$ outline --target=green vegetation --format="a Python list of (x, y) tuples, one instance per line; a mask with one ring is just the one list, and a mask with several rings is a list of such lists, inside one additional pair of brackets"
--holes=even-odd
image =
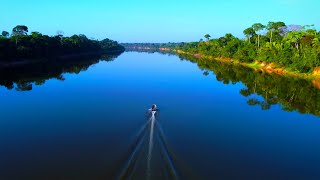
[(146, 49), (150, 49), (159, 50), (161, 48), (175, 48), (181, 43), (175, 43), (169, 42), (167, 43), (121, 43), (121, 45), (125, 47), (126, 50), (137, 50), (142, 49), (140, 50)]
[(199, 42), (181, 43), (172, 48), (173, 49), (180, 50), (190, 54), (199, 54), (216, 58), (229, 58), (244, 63), (252, 63), (256, 61), (259, 62), (272, 63), (278, 67), (283, 67), (301, 73), (311, 73), (315, 67), (320, 66), (320, 32), (318, 32), (311, 26), (307, 26), (291, 25), (287, 26), (282, 22), (269, 22), (266, 26), (260, 23), (256, 23), (243, 31), (243, 32), (247, 39), (244, 40), (234, 37), (231, 33), (216, 39), (210, 39), (211, 36), (207, 33), (204, 37), (207, 41), (200, 40)]
[(113, 52), (117, 51), (120, 52), (124, 51), (124, 47), (120, 45), (115, 41), (109, 39), (105, 39), (101, 41), (88, 39), (85, 35), (74, 35), (70, 37), (64, 37), (60, 31), (57, 36), (52, 36), (44, 35), (38, 32), (32, 32), (28, 36), (28, 27), (23, 25), (19, 25), (14, 27), (10, 37), (8, 31), (2, 31), (0, 38), (0, 61), (18, 61), (24, 59), (48, 59), (71, 54), (82, 53)]
[(138, 49), (130, 48), (126, 48), (126, 52), (132, 52), (145, 53), (152, 54), (156, 53), (170, 56), (173, 55), (171, 56), (176, 56), (176, 54), (174, 53), (168, 53), (168, 51), (161, 51), (158, 49), (150, 48), (152, 49)]

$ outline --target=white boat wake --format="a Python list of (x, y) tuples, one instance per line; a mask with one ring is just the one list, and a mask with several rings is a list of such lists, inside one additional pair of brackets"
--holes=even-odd
[(145, 179), (149, 180), (154, 179), (179, 179), (172, 156), (170, 152), (172, 152), (168, 148), (165, 136), (160, 123), (156, 118), (156, 111), (151, 111), (150, 116), (146, 122), (139, 130), (136, 135), (136, 139), (134, 142), (131, 150), (125, 164), (122, 169), (118, 179), (138, 179), (140, 180)]

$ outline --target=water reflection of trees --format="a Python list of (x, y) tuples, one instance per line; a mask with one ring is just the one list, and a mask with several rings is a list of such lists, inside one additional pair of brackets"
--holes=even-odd
[(196, 58), (192, 56), (182, 55), (178, 55), (182, 60), (186, 59), (192, 62), (198, 63), (198, 67), (204, 71), (204, 75), (208, 75), (208, 71), (212, 71), (216, 75), (216, 79), (225, 84), (234, 84), (241, 81), (246, 87), (240, 91), (240, 94), (247, 98), (247, 104), (253, 106), (259, 106), (264, 110), (268, 110), (273, 105), (277, 104), (281, 105), (282, 109), (286, 111), (297, 111), (301, 113), (312, 114), (320, 117), (320, 90), (315, 87), (314, 86), (311, 81), (292, 77), (288, 77), (275, 74), (268, 74), (261, 71), (255, 71), (249, 68), (237, 65), (222, 63), (222, 62)]
[(65, 81), (64, 73), (73, 73), (78, 74), (83, 71), (86, 71), (91, 65), (96, 64), (101, 61), (112, 61), (121, 54), (114, 53), (116, 54), (110, 54), (90, 56), (84, 56), (76, 58), (60, 59), (52, 60), (44, 62), (44, 61), (32, 63), (21, 65), (11, 65), (0, 67), (0, 86), (4, 86), (8, 89), (14, 89), (18, 91), (31, 91), (34, 85), (40, 86), (44, 84), (47, 80), (52, 79), (56, 79), (61, 81)]

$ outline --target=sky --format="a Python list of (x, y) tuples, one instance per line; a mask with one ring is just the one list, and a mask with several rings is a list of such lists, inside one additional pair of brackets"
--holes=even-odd
[(50, 35), (55, 35), (59, 30), (64, 32), (65, 36), (69, 36), (75, 34), (85, 34), (88, 38), (99, 39), (109, 38), (121, 42), (182, 42), (197, 41), (208, 33), (214, 38), (220, 37), (227, 33), (231, 33), (237, 37), (244, 39), (243, 30), (253, 24), (259, 22), (266, 25), (269, 21), (281, 21), (287, 24), (309, 25), (314, 24), (316, 29), (319, 30), (320, 22), (320, 0), (270, 0), (266, 1), (258, 0), (89, 0), (0, 0), (1, 4), (0, 19), (0, 31), (5, 30), (11, 32), (13, 27), (17, 25), (25, 25), (29, 27), (29, 32), (36, 31)]

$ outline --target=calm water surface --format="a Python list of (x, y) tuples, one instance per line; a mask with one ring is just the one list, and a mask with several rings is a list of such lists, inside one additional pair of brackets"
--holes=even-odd
[[(319, 103), (320, 91), (304, 85), (303, 88), (313, 89), (304, 97), (288, 94), (288, 98), (280, 99), (281, 94), (268, 101), (264, 95), (275, 91), (261, 86), (261, 93), (252, 94), (257, 101), (264, 101), (273, 105), (261, 105), (248, 106), (249, 96), (244, 96), (248, 83), (241, 82), (225, 83), (221, 80), (223, 74), (216, 75), (211, 71), (188, 61), (181, 60), (176, 56), (130, 52), (125, 52), (113, 61), (97, 61), (87, 64), (81, 72), (75, 67), (69, 67), (74, 73), (66, 73), (66, 67), (61, 68), (61, 73), (46, 73), (45, 67), (41, 75), (47, 75), (46, 81), (37, 77), (38, 73), (31, 73), (30, 81), (34, 83), (23, 84), (19, 77), (15, 77), (14, 84), (0, 87), (0, 179), (8, 180), (37, 179), (197, 179), (320, 179), (320, 135)], [(153, 103), (157, 104), (160, 111), (154, 116), (145, 112)], [(300, 92), (301, 88), (288, 84), (282, 84), (288, 89), (295, 89)], [(9, 79), (3, 74), (2, 78)], [(301, 101), (311, 98), (307, 102)]]

